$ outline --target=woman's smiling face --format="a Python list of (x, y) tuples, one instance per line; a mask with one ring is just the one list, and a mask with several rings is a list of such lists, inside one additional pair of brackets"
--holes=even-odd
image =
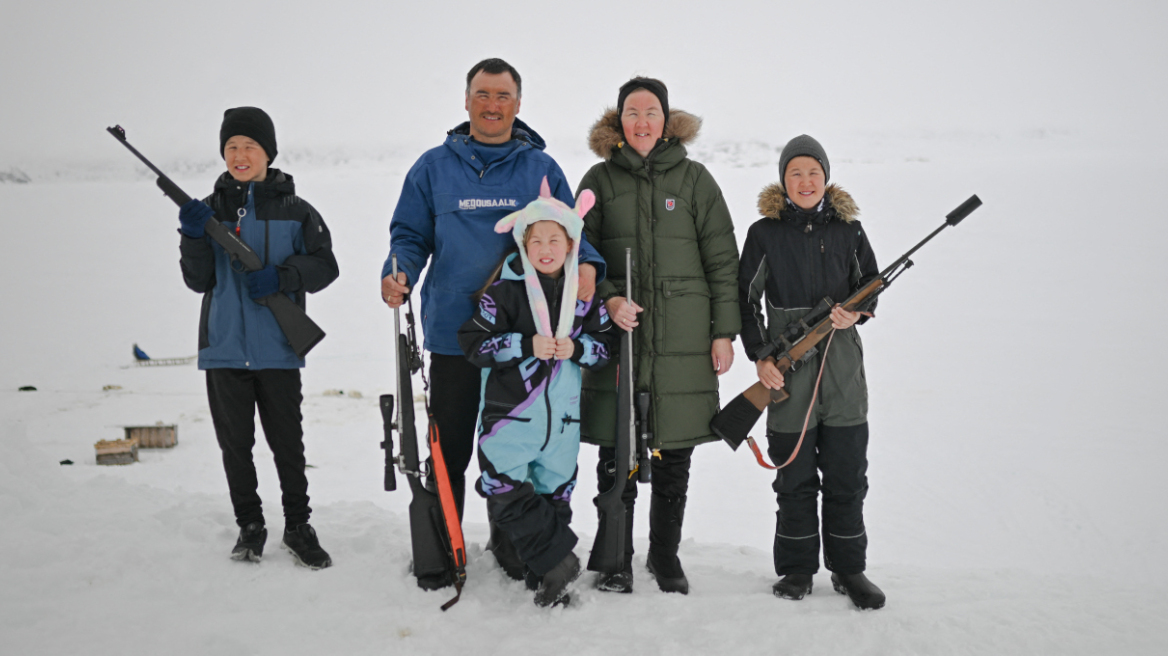
[(659, 100), (656, 95), (645, 89), (640, 89), (629, 94), (625, 99), (621, 116), (622, 125), (625, 141), (644, 158), (648, 155), (662, 135), (665, 122), (664, 113)]

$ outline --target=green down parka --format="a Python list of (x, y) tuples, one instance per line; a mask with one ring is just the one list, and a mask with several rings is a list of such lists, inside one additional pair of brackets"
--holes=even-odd
[[(710, 354), (713, 338), (734, 338), (741, 329), (737, 294), (738, 252), (731, 217), (718, 184), (704, 166), (687, 158), (685, 144), (697, 137), (702, 120), (683, 111), (672, 110), (662, 138), (645, 159), (626, 144), (617, 109), (609, 109), (592, 128), (590, 148), (604, 160), (587, 171), (576, 192), (591, 188), (598, 202), (584, 218), (587, 238), (607, 261), (607, 277), (596, 289), (599, 297), (626, 296), (625, 248), (633, 248), (633, 301), (643, 308), (634, 331), (635, 391), (652, 393), (650, 429), (653, 449), (683, 448), (719, 439), (709, 430), (709, 422), (719, 409), (718, 382)], [(615, 445), (617, 366), (583, 374), (581, 440), (606, 447)]]

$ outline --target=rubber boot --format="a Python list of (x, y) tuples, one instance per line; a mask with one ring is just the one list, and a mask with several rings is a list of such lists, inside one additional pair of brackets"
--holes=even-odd
[(873, 610), (882, 608), (885, 604), (886, 600), (885, 594), (862, 573), (844, 574), (833, 573), (831, 578), (834, 590), (842, 594), (846, 594), (858, 610)]
[(677, 555), (681, 537), (681, 532), (686, 496), (668, 496), (652, 493), (650, 511), (650, 547), (647, 561), (648, 569), (656, 578), (659, 588), (664, 592), (676, 592), (688, 595), (689, 584)]
[(773, 592), (776, 597), (793, 600), (800, 600), (812, 592), (813, 582), (813, 576), (809, 574), (789, 574), (784, 576), (777, 582), (772, 587)]

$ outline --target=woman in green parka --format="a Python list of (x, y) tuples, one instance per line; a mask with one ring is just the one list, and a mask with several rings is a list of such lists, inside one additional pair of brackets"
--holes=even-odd
[[(596, 287), (616, 325), (634, 335), (635, 391), (651, 393), (649, 429), (653, 434), (652, 484), (648, 568), (663, 591), (688, 593), (688, 583), (677, 556), (694, 446), (719, 439), (708, 428), (719, 406), (717, 377), (729, 370), (733, 360), (731, 341), (740, 331), (737, 291), (738, 253), (731, 218), (719, 186), (704, 165), (688, 159), (685, 144), (697, 137), (702, 120), (679, 110), (670, 111), (666, 86), (657, 79), (636, 77), (621, 86), (616, 109), (607, 110), (591, 131), (590, 148), (604, 160), (587, 171), (576, 192), (591, 188), (598, 198), (595, 207), (584, 217), (586, 235), (608, 263), (608, 278)], [(616, 368), (584, 374), (582, 395), (582, 440), (599, 445), (598, 486), (602, 493), (613, 485), (616, 414)], [(637, 493), (635, 477), (628, 481), (622, 496), (627, 506), (625, 567), (620, 573), (601, 573), (597, 586), (603, 591), (632, 592), (632, 544), (633, 506)], [(625, 248), (632, 248), (632, 304), (626, 298)]]

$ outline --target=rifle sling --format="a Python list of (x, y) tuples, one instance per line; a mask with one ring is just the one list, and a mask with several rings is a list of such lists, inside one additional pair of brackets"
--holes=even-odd
[(811, 401), (808, 408), (801, 434), (792, 453), (782, 465), (776, 466), (768, 463), (753, 437), (747, 437), (747, 442), (759, 465), (765, 469), (780, 470), (791, 464), (797, 456), (803, 443), (809, 423), (810, 417), (815, 407), (816, 401), (830, 346), (836, 331), (832, 329), (823, 352), (820, 370), (816, 380)]

